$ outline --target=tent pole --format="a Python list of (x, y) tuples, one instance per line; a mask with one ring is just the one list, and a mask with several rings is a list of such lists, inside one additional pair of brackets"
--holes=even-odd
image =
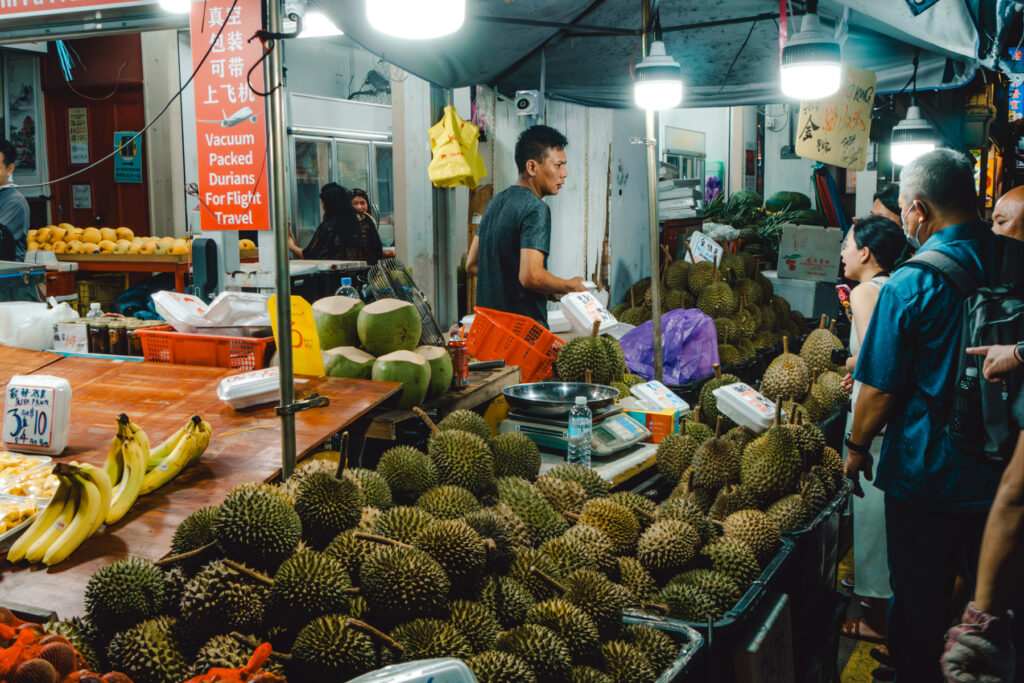
[[(266, 121), (269, 141), (268, 158), (268, 176), (271, 195), (271, 226), (275, 234), (275, 273), (277, 321), (277, 339), (281, 341), (278, 348), (280, 399), (280, 411), (282, 443), (282, 475), (285, 479), (293, 473), (296, 462), (295, 424), (294, 413), (290, 410), (294, 401), (293, 352), (291, 342), (290, 268), (289, 261), (285, 164), (284, 113), (282, 84), (283, 76), (283, 53), (281, 41), (277, 39), (275, 47), (264, 62), (268, 104)], [(267, 4), (268, 32), (282, 33), (281, 3), (277, 0), (270, 0)]]
[[(663, 381), (663, 362), (660, 287), (660, 259), (659, 228), (657, 210), (657, 188), (658, 184), (657, 159), (657, 139), (656, 112), (652, 110), (645, 110), (645, 142), (647, 154), (648, 209), (650, 250), (653, 344), (655, 380)], [(652, 23), (650, 0), (642, 0), (643, 42), (643, 53), (641, 59), (648, 54), (653, 36), (651, 32)]]

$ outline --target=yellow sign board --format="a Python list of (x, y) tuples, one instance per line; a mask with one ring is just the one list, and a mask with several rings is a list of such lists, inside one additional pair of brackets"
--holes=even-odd
[(831, 96), (818, 100), (802, 102), (796, 132), (796, 152), (799, 156), (836, 166), (856, 170), (865, 170), (867, 162), (872, 110), (877, 79), (875, 73), (844, 63), (840, 89)]
[[(293, 374), (324, 376), (323, 360), (311, 306), (303, 297), (292, 295), (291, 300), (291, 345), (293, 352)], [(276, 295), (272, 295), (267, 303), (277, 347), (281, 348), (282, 343), (278, 336)]]

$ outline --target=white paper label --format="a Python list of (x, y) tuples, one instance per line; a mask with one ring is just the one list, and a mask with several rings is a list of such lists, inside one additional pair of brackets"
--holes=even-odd
[(21, 445), (48, 448), (52, 442), (55, 390), (50, 387), (38, 387), (9, 384), (7, 390), (3, 428), (5, 442), (12, 445)]
[(691, 234), (689, 242), (689, 251), (687, 255), (687, 260), (691, 262), (709, 261), (719, 265), (724, 251), (723, 247), (714, 240), (701, 232), (695, 232)]

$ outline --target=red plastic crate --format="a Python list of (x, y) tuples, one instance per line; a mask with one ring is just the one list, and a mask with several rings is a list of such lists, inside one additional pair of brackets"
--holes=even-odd
[(264, 369), (276, 350), (273, 337), (253, 338), (182, 333), (175, 331), (170, 325), (136, 329), (142, 343), (144, 359), (148, 362), (171, 363), (189, 365), (209, 366), (248, 370)]
[(558, 351), (565, 343), (531, 318), (484, 308), (476, 307), (474, 320), (467, 337), (469, 353), (479, 361), (505, 360), (507, 365), (520, 366), (522, 382), (534, 382), (553, 375), (552, 365), (557, 358)]

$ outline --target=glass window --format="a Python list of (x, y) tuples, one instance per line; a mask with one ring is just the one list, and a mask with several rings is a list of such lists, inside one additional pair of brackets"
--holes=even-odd
[(375, 205), (378, 224), (378, 230), (382, 241), (385, 246), (394, 246), (394, 226), (393, 222), (394, 206), (393, 161), (392, 149), (390, 145), (374, 145), (376, 182), (374, 188), (370, 190), (371, 199)]
[(369, 174), (369, 143), (359, 142), (337, 141), (336, 145), (337, 175), (336, 182), (348, 189), (358, 188), (370, 191)]
[(295, 171), (297, 188), (296, 203), (293, 209), (294, 217), (292, 226), (300, 247), (307, 246), (321, 219), (321, 210), (319, 196), (321, 188), (330, 181), (330, 159), (329, 142), (324, 140), (295, 139)]

